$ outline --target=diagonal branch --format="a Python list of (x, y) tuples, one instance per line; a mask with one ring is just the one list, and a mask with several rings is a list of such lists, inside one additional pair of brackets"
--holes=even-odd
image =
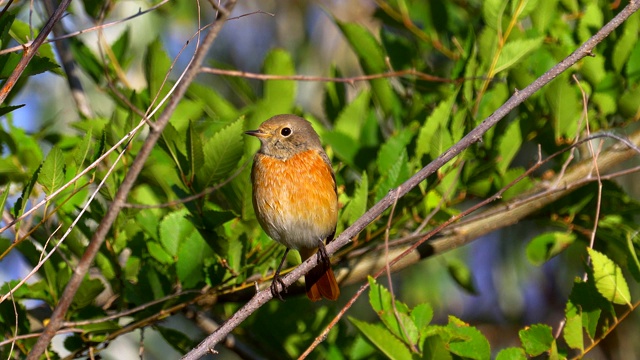
[(63, 293), (59, 303), (53, 313), (50, 322), (28, 356), (27, 360), (36, 360), (43, 354), (52, 338), (63, 323), (64, 317), (73, 299), (95, 256), (104, 242), (108, 232), (126, 201), (127, 197), (153, 148), (160, 137), (163, 130), (189, 86), (195, 78), (207, 53), (235, 4), (237, 0), (229, 0), (218, 18), (205, 37), (200, 47), (196, 52), (193, 59), (182, 80), (175, 89), (175, 93), (168, 103), (164, 111), (150, 131), (148, 136), (131, 166), (116, 195), (113, 202), (95, 232)]
[(0, 104), (2, 104), (16, 83), (39, 48), (44, 42), (56, 23), (59, 22), (70, 3), (72, 0), (63, 0), (53, 14), (48, 20), (41, 31), (33, 42), (29, 45), (23, 45), (23, 56), (9, 77), (8, 77), (0, 91)]
[[(390, 190), (386, 196), (371, 208), (358, 220), (327, 246), (327, 252), (331, 255), (351, 241), (349, 240), (360, 232), (391, 206), (396, 199), (403, 196), (436, 171), (474, 143), (479, 141), (488, 130), (495, 125), (511, 111), (533, 94), (581, 59), (591, 54), (594, 47), (619, 26), (640, 7), (640, 0), (631, 0), (629, 5), (594, 35), (570, 55), (521, 91), (516, 91), (512, 97), (478, 126), (432, 162), (415, 174), (398, 188)], [(256, 310), (270, 300), (272, 296), (270, 290), (263, 290), (258, 293), (219, 328), (205, 339), (182, 359), (197, 359), (209, 353), (214, 352), (213, 348), (219, 343), (237, 326)], [(304, 262), (288, 274), (282, 278), (285, 285), (289, 286), (315, 266), (317, 259), (312, 257)], [(401, 261), (399, 256), (391, 264)]]

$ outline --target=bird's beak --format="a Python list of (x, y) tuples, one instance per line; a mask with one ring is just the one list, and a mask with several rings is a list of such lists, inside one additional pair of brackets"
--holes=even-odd
[(263, 132), (260, 130), (251, 130), (244, 133), (247, 135), (254, 136), (260, 138), (264, 138), (268, 136), (268, 134)]

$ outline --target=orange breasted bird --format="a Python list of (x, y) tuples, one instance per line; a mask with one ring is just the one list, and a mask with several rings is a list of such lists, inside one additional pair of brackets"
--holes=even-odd
[(271, 288), (273, 296), (282, 299), (279, 287), (286, 291), (279, 274), (290, 248), (299, 251), (303, 261), (319, 252), (318, 263), (305, 277), (307, 295), (313, 302), (322, 299), (336, 300), (340, 292), (325, 247), (334, 237), (338, 218), (338, 205), (335, 176), (329, 159), (322, 146), (318, 135), (307, 120), (294, 115), (277, 115), (262, 123), (257, 130), (248, 131), (244, 133), (256, 137), (261, 141), (261, 147), (255, 156), (251, 174), (253, 190), (253, 205), (259, 223), (266, 233), (273, 239), (286, 247), (284, 255), (275, 273)]

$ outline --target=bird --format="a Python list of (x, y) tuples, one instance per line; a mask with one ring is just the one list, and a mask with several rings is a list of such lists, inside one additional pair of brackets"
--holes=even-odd
[(317, 301), (323, 299), (336, 300), (340, 292), (325, 246), (334, 238), (338, 219), (338, 202), (335, 175), (329, 158), (323, 148), (319, 137), (308, 120), (290, 113), (272, 117), (262, 123), (257, 130), (246, 131), (245, 134), (258, 138), (261, 146), (254, 157), (251, 174), (251, 179), (253, 192), (252, 200), (257, 220), (268, 236), (287, 248), (275, 273), (270, 289), (273, 296), (283, 300), (281, 291), (287, 291), (280, 277), (280, 272), (289, 251), (293, 249), (299, 252), (303, 261), (319, 252), (316, 266), (305, 275), (306, 294), (311, 301)]

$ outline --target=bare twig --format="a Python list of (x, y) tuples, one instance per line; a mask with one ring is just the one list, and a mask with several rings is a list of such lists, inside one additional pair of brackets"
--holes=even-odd
[[(42, 335), (34, 346), (27, 359), (32, 360), (38, 359), (48, 346), (51, 339), (62, 324), (64, 316), (74, 297), (95, 256), (103, 243), (109, 230), (114, 222), (134, 184), (153, 148), (160, 137), (163, 130), (189, 86), (197, 74), (200, 66), (213, 42), (226, 20), (224, 13), (213, 25), (203, 40), (200, 48), (195, 54), (189, 67), (186, 71), (182, 80), (177, 86), (173, 95), (151, 130), (118, 190), (112, 203), (95, 232), (62, 295), (59, 303), (52, 314), (50, 322), (45, 328)], [(225, 8), (229, 13), (235, 4), (236, 0), (230, 0), (225, 4)]]
[(23, 55), (22, 57), (11, 74), (6, 80), (0, 90), (0, 104), (2, 104), (13, 88), (31, 60), (35, 55), (38, 49), (43, 43), (52, 30), (54, 25), (61, 19), (71, 1), (72, 0), (62, 0), (53, 15), (48, 20), (41, 31), (33, 42), (29, 45), (23, 45)]
[(422, 80), (435, 82), (452, 83), (460, 83), (463, 79), (448, 79), (434, 76), (412, 69), (397, 71), (392, 71), (383, 73), (341, 78), (306, 75), (281, 75), (254, 73), (242, 71), (221, 69), (206, 67), (202, 67), (201, 72), (219, 75), (261, 80), (289, 80), (298, 81), (321, 82), (335, 82), (353, 84), (360, 81), (366, 81), (384, 78), (392, 78), (406, 76), (414, 76)]

